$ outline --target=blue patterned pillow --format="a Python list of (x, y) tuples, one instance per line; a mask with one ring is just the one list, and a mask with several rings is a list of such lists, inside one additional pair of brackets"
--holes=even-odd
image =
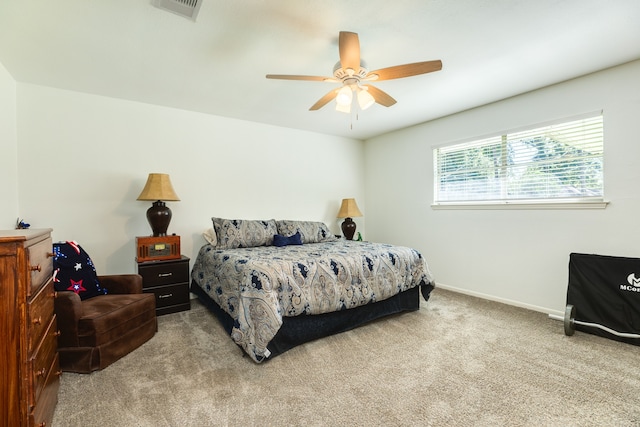
[(273, 245), (280, 247), (290, 245), (302, 245), (302, 242), (300, 232), (293, 235), (288, 237), (278, 234), (274, 235)]
[(216, 249), (227, 249), (242, 248), (272, 245), (274, 236), (277, 232), (276, 222), (272, 219), (268, 220), (251, 220), (225, 219), (213, 217), (212, 219), (217, 239)]
[(326, 224), (322, 222), (289, 220), (280, 220), (276, 221), (278, 233), (285, 236), (291, 236), (298, 232), (301, 234), (301, 239), (303, 244), (312, 243), (317, 243), (336, 240), (336, 238), (330, 231)]

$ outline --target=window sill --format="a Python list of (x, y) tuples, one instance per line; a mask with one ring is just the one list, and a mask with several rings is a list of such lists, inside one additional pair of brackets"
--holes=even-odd
[(430, 205), (433, 210), (510, 210), (514, 209), (529, 210), (547, 210), (570, 209), (605, 209), (610, 202), (601, 200), (599, 201), (567, 201), (557, 202), (515, 201), (485, 202), (480, 203), (466, 202), (444, 202)]

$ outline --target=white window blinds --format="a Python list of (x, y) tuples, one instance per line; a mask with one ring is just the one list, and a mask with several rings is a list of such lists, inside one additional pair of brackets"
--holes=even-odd
[(603, 116), (599, 115), (507, 134), (471, 142), (436, 148), (434, 152), (434, 204), (524, 201), (550, 202), (573, 200), (603, 200)]

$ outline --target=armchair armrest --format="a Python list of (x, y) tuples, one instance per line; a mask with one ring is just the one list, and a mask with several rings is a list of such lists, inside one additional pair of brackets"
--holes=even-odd
[(142, 293), (142, 276), (135, 274), (122, 274), (120, 275), (108, 275), (98, 276), (98, 279), (102, 287), (106, 288), (109, 294), (138, 294)]
[(58, 339), (59, 343), (59, 347), (78, 347), (78, 322), (82, 315), (83, 311), (80, 297), (75, 292), (69, 291), (58, 291), (54, 300), (54, 309), (57, 321), (57, 327), (61, 334)]

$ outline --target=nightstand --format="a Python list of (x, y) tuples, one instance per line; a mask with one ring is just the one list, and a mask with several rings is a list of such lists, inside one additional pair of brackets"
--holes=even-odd
[(186, 310), (190, 310), (189, 277), (189, 258), (183, 255), (180, 259), (172, 260), (162, 260), (142, 262), (138, 263), (138, 273), (143, 277), (143, 292), (148, 293), (154, 293), (156, 297), (156, 315), (162, 315)]

